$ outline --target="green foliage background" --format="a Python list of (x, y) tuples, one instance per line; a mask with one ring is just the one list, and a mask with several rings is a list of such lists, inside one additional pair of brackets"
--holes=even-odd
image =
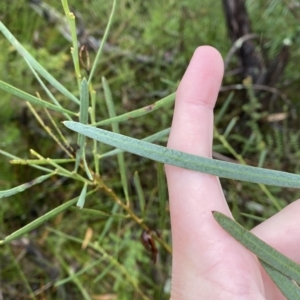
[[(27, 235), (31, 248), (17, 242), (1, 248), (1, 278), (5, 299), (26, 299), (29, 294), (34, 299), (101, 299), (105, 295), (111, 299), (142, 299), (139, 288), (147, 299), (168, 299), (170, 289), (171, 255), (158, 244), (158, 263), (153, 264), (150, 252), (145, 249), (139, 239), (143, 229), (131, 219), (125, 217), (124, 211), (104, 193), (100, 191), (87, 199), (84, 210), (72, 208)], [(119, 0), (116, 14), (108, 42), (135, 55), (146, 55), (154, 58), (154, 62), (147, 64), (114, 52), (103, 55), (94, 78), (93, 88), (97, 91), (98, 111), (99, 119), (105, 119), (109, 116), (104, 99), (101, 77), (105, 75), (112, 91), (117, 114), (121, 114), (150, 104), (175, 91), (196, 46), (207, 44), (215, 46), (225, 58), (231, 46), (227, 33), (221, 1), (167, 1)], [(262, 111), (260, 100), (245, 91), (235, 91), (229, 106), (217, 125), (220, 136), (215, 135), (214, 150), (228, 158), (238, 160), (223, 139), (244, 159), (247, 164), (298, 173), (300, 165), (299, 132), (299, 69), (297, 65), (300, 56), (299, 45), (300, 11), (293, 7), (293, 15), (289, 9), (293, 2), (272, 0), (251, 1), (246, 1), (254, 32), (260, 35), (260, 44), (266, 56), (272, 60), (280, 50), (284, 39), (288, 38), (292, 40), (289, 63), (277, 87), (287, 100), (269, 94), (270, 100), (267, 108)], [(78, 97), (78, 93), (70, 51), (70, 43), (64, 39), (55, 27), (51, 26), (31, 9), (25, 0), (12, 2), (7, 0), (0, 3), (0, 19), (26, 48), (52, 75)], [(131, 209), (138, 215), (142, 214), (146, 224), (158, 232), (167, 243), (171, 244), (169, 217), (161, 166), (142, 158), (126, 154)], [(1, 91), (0, 112), (0, 148), (22, 158), (30, 157), (29, 149), (34, 149), (45, 157), (62, 157), (61, 151), (40, 127), (24, 103)], [(66, 201), (79, 195), (81, 187), (66, 179), (57, 178), (45, 182), (10, 198), (1, 200), (0, 219), (1, 239)], [(226, 180), (222, 180), (224, 192), (236, 219), (248, 228), (277, 212), (276, 206), (257, 185)], [(44, 93), (24, 61), (4, 38), (0, 36), (0, 79), (31, 94)], [(86, 0), (82, 1), (69, 0), (69, 4), (78, 11), (89, 33), (97, 37), (102, 37), (111, 9), (111, 1)], [(171, 126), (172, 108), (164, 108), (142, 118), (134, 119), (120, 125), (121, 133), (138, 138), (143, 138)], [(0, 157), (0, 191), (30, 181), (42, 173), (26, 166), (10, 165), (7, 158)], [(119, 197), (124, 198), (116, 157), (102, 159), (101, 170), (103, 180)], [(299, 192), (275, 187), (267, 187), (282, 208), (299, 196)], [(147, 208), (142, 212), (133, 179), (138, 170)], [(89, 229), (93, 231), (92, 242), (97, 243), (98, 250), (80, 248)], [(288, 115), (283, 121), (271, 123), (266, 120), (269, 115), (282, 112)], [(220, 112), (231, 91), (221, 92), (215, 114)], [(225, 73), (223, 86), (241, 83), (239, 78)], [(66, 278), (67, 282), (50, 287), (34, 296), (33, 292), (50, 282), (55, 283)], [(64, 97), (53, 91), (58, 100), (70, 109), (74, 108)], [(46, 3), (63, 13), (60, 1), (50, 0)], [(234, 57), (228, 70), (236, 68), (238, 61)], [(51, 113), (58, 122), (64, 120), (60, 114)], [(174, 60), (166, 64), (166, 57), (172, 55)], [(69, 135), (69, 142), (76, 143), (74, 136)], [(107, 151), (108, 147), (101, 144), (101, 152)], [(90, 57), (92, 61), (96, 53), (91, 52)], [(45, 117), (43, 110), (38, 110), (41, 116)], [(71, 134), (63, 129), (65, 134)]]

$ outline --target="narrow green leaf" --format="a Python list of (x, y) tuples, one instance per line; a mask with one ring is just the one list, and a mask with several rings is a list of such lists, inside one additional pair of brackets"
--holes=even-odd
[[(9, 162), (12, 164), (29, 165), (35, 164), (36, 165), (41, 165), (50, 164), (50, 161), (47, 159), (14, 159)], [(51, 159), (51, 161), (60, 164), (74, 162), (74, 159)]]
[(9, 197), (18, 193), (22, 192), (27, 189), (33, 186), (42, 182), (55, 174), (54, 172), (52, 173), (38, 177), (31, 181), (18, 186), (11, 189), (0, 191), (0, 199), (4, 198)]
[(65, 121), (63, 125), (74, 131), (79, 132), (89, 137), (110, 145), (138, 155), (152, 159), (156, 161), (171, 165), (177, 166), (183, 168), (210, 174), (226, 178), (270, 185), (285, 187), (300, 188), (300, 176), (295, 174), (265, 169), (242, 165), (211, 159), (189, 154), (153, 144), (147, 142), (93, 127), (70, 121)]
[(228, 108), (230, 104), (233, 99), (234, 95), (234, 92), (231, 92), (224, 103), (221, 107), (220, 111), (216, 114), (215, 119), (215, 126), (217, 126), (217, 125), (222, 119)]
[(159, 211), (160, 217), (158, 218), (159, 220), (159, 227), (162, 231), (164, 227), (165, 229), (165, 222), (167, 218), (168, 214), (167, 209), (168, 202), (167, 204), (167, 187), (165, 174), (164, 169), (164, 165), (160, 163), (157, 163), (157, 174), (158, 190), (159, 208), (160, 206)]
[(110, 275), (111, 271), (111, 270), (114, 266), (114, 265), (112, 262), (108, 264), (105, 268), (101, 269), (100, 275), (99, 273), (93, 280), (94, 285), (96, 283), (102, 282), (100, 281), (109, 273)]
[(88, 178), (89, 178), (90, 181), (93, 181), (93, 176), (90, 171), (89, 167), (86, 160), (85, 149), (84, 147), (83, 156), (84, 169), (86, 173)]
[(262, 167), (265, 161), (265, 159), (267, 155), (268, 151), (267, 149), (263, 149), (260, 154), (258, 165), (258, 167)]
[[(55, 106), (62, 107), (59, 102), (58, 102), (54, 96), (44, 83), (38, 74), (27, 60), (25, 57), (24, 59), (31, 70), (35, 77), (50, 99), (51, 99)], [(72, 118), (66, 113), (64, 113), (64, 115), (67, 119), (72, 121)]]
[[(0, 240), (0, 245), (8, 243), (15, 239), (16, 239), (24, 235), (29, 232), (38, 227), (50, 219), (54, 217), (60, 213), (63, 212), (73, 205), (77, 202), (79, 197), (76, 197), (59, 206), (40, 217), (9, 235), (3, 240)], [(90, 195), (96, 191), (97, 190), (90, 190), (86, 195), (86, 197)]]
[(83, 267), (77, 272), (67, 277), (56, 282), (55, 283), (55, 287), (60, 287), (58, 286), (63, 285), (70, 281), (71, 281), (75, 278), (73, 277), (79, 277), (79, 276), (84, 274), (88, 272), (89, 270), (94, 269), (97, 265), (99, 266), (101, 262), (106, 258), (102, 257), (99, 259), (98, 259), (91, 263), (89, 263), (85, 266)]
[(143, 189), (141, 185), (141, 184), (138, 172), (136, 170), (134, 173), (133, 180), (134, 184), (137, 194), (139, 202), (141, 212), (142, 216), (142, 218), (144, 218), (145, 212), (145, 197)]
[(127, 121), (134, 118), (140, 117), (147, 114), (155, 111), (160, 108), (165, 107), (172, 104), (174, 102), (175, 98), (175, 93), (172, 93), (164, 98), (144, 107), (124, 114), (111, 118), (92, 124), (94, 126), (99, 126), (111, 124), (115, 122), (116, 123)]
[(248, 151), (255, 140), (256, 136), (256, 134), (254, 131), (246, 141), (244, 145), (240, 155), (243, 157)]
[(60, 104), (51, 92), (47, 87), (42, 80), (39, 75), (31, 65), (25, 57), (24, 59), (30, 69), (37, 80), (48, 96), (56, 106), (63, 107)]
[(47, 213), (30, 223), (26, 225), (18, 230), (7, 236), (4, 240), (0, 240), (0, 245), (3, 244), (7, 243), (24, 235), (30, 231), (31, 231), (44, 223), (48, 220), (54, 217), (58, 214), (64, 211), (78, 201), (78, 197), (72, 199)]
[[(89, 110), (91, 121), (92, 124), (96, 122), (96, 112), (97, 114), (96, 107), (96, 91), (91, 89), (91, 93), (90, 91), (91, 99), (91, 106), (89, 109)], [(95, 139), (93, 142), (93, 148), (92, 152), (94, 157), (94, 161), (95, 171), (96, 176), (100, 177), (100, 173), (99, 158), (100, 160), (98, 153), (98, 143)]]
[(84, 183), (84, 185), (81, 192), (79, 197), (78, 200), (77, 205), (76, 203), (77, 207), (78, 207), (82, 209), (84, 207), (86, 195), (87, 189), (87, 183)]
[(88, 84), (86, 78), (83, 78), (81, 82), (80, 97), (80, 115), (79, 119), (81, 123), (86, 124), (87, 124), (88, 120), (88, 116), (89, 100), (89, 91)]
[(73, 112), (58, 106), (54, 105), (53, 104), (40, 99), (17, 88), (6, 83), (0, 80), (0, 89), (1, 89), (9, 93), (29, 102), (36, 105), (56, 111), (61, 113), (65, 113), (73, 115), (77, 115), (77, 114)]
[(280, 290), (287, 300), (295, 300), (300, 299), (300, 289), (298, 285), (293, 281), (289, 278), (285, 276), (281, 273), (270, 266), (263, 261), (261, 259), (260, 261), (263, 267), (276, 285)]
[(115, 217), (114, 217), (118, 212), (120, 208), (119, 204), (118, 203), (114, 203), (113, 207), (111, 211), (111, 215), (107, 220), (105, 223), (105, 225), (102, 231), (99, 235), (98, 239), (98, 243), (101, 244), (103, 239), (110, 230), (113, 224), (113, 222), (115, 222), (117, 221)]
[[(88, 122), (88, 118), (89, 98), (89, 93), (87, 80), (84, 77), (81, 83), (80, 96), (80, 109), (79, 122), (83, 124), (87, 124)], [(75, 171), (76, 173), (78, 168), (78, 167), (84, 152), (85, 144), (85, 136), (79, 133), (78, 136), (78, 145), (79, 147), (76, 154)]]
[[(5, 156), (14, 160), (22, 160), (22, 159), (7, 152), (1, 149), (0, 150), (0, 154), (4, 155)], [(45, 172), (52, 173), (54, 172), (54, 170), (47, 168), (43, 167), (33, 164), (32, 165), (30, 164), (31, 167), (38, 169)]]
[[(121, 152), (117, 154), (117, 156), (122, 185), (125, 197), (127, 202), (129, 201), (128, 182), (126, 168), (126, 166), (123, 152)], [(102, 83), (104, 91), (106, 104), (108, 109), (109, 115), (112, 118), (116, 116), (115, 106), (113, 100), (111, 91), (108, 83), (104, 76), (103, 78), (102, 76)], [(111, 124), (113, 132), (118, 133), (119, 133), (119, 124), (115, 122)]]
[(230, 133), (236, 124), (237, 120), (238, 122), (239, 117), (233, 117), (230, 121), (223, 135), (225, 139), (226, 137), (227, 139), (227, 137)]
[(116, 6), (117, 0), (113, 0), (112, 8), (107, 25), (97, 53), (88, 79), (88, 83), (90, 84), (94, 75), (95, 71), (100, 59), (104, 46), (108, 37), (109, 32), (111, 27), (114, 15), (116, 10)]
[(284, 275), (300, 283), (300, 266), (293, 261), (276, 250), (247, 230), (232, 219), (219, 212), (214, 211), (213, 215), (215, 219), (223, 229), (227, 232), (244, 246), (256, 255), (260, 259), (273, 268), (280, 272)]
[(78, 85), (78, 88), (80, 88), (80, 82), (81, 76), (79, 60), (78, 45), (77, 31), (75, 19), (75, 15), (71, 12), (69, 8), (68, 1), (66, 0), (62, 0), (62, 4), (70, 30), (71, 33), (73, 46), (71, 50), (74, 66), (75, 71)]
[(266, 219), (267, 218), (257, 216), (250, 214), (244, 213), (240, 213), (240, 215), (247, 217), (247, 218), (255, 220), (260, 222), (264, 222)]
[[(82, 214), (87, 214), (91, 216), (94, 216), (98, 218), (102, 218), (107, 219), (108, 217), (112, 217), (116, 219), (119, 218), (124, 219), (128, 218), (128, 215), (122, 214), (117, 214), (111, 215), (110, 213), (106, 212), (96, 209), (83, 208), (80, 212)], [(78, 211), (77, 207), (72, 207), (74, 208), (70, 208), (70, 209), (75, 211), (76, 210)]]
[(9, 42), (13, 45), (20, 55), (27, 59), (27, 60), (34, 69), (42, 76), (54, 87), (69, 99), (78, 104), (80, 103), (78, 99), (70, 92), (58, 81), (43, 67), (39, 64), (17, 40), (1, 21), (0, 22), (0, 30)]

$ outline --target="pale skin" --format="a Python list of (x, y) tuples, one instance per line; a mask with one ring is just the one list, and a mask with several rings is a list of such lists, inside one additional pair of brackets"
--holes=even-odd
[[(217, 224), (212, 215), (212, 211), (218, 211), (227, 215), (232, 216), (227, 204), (218, 178), (214, 176), (170, 166), (165, 166), (169, 191), (172, 232), (173, 254), (171, 300), (219, 299), (242, 300), (270, 299), (275, 300), (285, 298), (262, 269), (256, 257), (232, 238)], [(212, 158), (213, 121), (213, 111), (223, 75), (223, 61), (217, 50), (208, 46), (202, 46), (196, 50), (178, 88), (171, 132), (167, 147), (197, 155)], [(252, 232), (270, 245), (300, 264), (300, 201), (298, 200), (288, 206), (274, 216), (253, 229)]]

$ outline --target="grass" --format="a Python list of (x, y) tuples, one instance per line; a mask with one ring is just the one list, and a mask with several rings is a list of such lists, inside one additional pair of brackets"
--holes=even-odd
[[(41, 220), (44, 224), (33, 228), (24, 235), (1, 248), (1, 271), (2, 295), (6, 299), (169, 299), (171, 258), (168, 247), (171, 243), (167, 195), (162, 165), (126, 153), (118, 158), (114, 156), (100, 159), (98, 189), (86, 197), (84, 207), (80, 210), (74, 206), (57, 211), (46, 220), (47, 213), (60, 207), (84, 192), (82, 179), (63, 172), (66, 176), (55, 176), (7, 199), (1, 199), (0, 221), (1, 239), (36, 220)], [(217, 48), (225, 57), (231, 45), (228, 39), (221, 4), (217, 2), (200, 1), (127, 1), (119, 0), (111, 30), (108, 36), (108, 42), (130, 52), (131, 56), (114, 52), (102, 54), (93, 78), (96, 106), (94, 111), (97, 121), (103, 121), (115, 115), (120, 115), (151, 104), (174, 92), (179, 81), (194, 50), (198, 45), (209, 44)], [(274, 1), (246, 1), (255, 32), (261, 35), (261, 42), (265, 52), (272, 58), (277, 53), (284, 38), (293, 39), (290, 62), (278, 87), (286, 95), (288, 102), (278, 97), (270, 102), (267, 110), (260, 111), (260, 99), (251, 96), (251, 92), (235, 91), (229, 103), (230, 91), (222, 92), (216, 109), (218, 120), (214, 142), (214, 151), (236, 160), (242, 160), (250, 165), (299, 173), (300, 159), (298, 120), (298, 99), (299, 73), (295, 61), (299, 60), (298, 20), (287, 11), (287, 3)], [(2, 1), (0, 7), (3, 22), (29, 52), (64, 86), (80, 99), (70, 51), (71, 44), (63, 38), (54, 26), (50, 26), (22, 1), (13, 3)], [(9, 94), (1, 92), (1, 110), (0, 149), (23, 159), (38, 159), (28, 150), (33, 149), (45, 158), (66, 159), (65, 153), (36, 120), (27, 105)], [(270, 187), (266, 190), (253, 184), (222, 179), (224, 191), (236, 219), (249, 229), (258, 223), (256, 217), (267, 218), (277, 212), (278, 208), (274, 203), (282, 207), (299, 197), (299, 191)], [(32, 95), (38, 94), (47, 99), (46, 94), (24, 61), (3, 37), (0, 41), (0, 79)], [(163, 107), (152, 113), (120, 123), (114, 130), (138, 138), (144, 138), (170, 126), (172, 114), (170, 107)], [(87, 29), (98, 38), (103, 36), (111, 9), (111, 1), (100, 3), (95, 1), (68, 1), (80, 13)], [(0, 156), (0, 190), (10, 189), (43, 175), (43, 171), (23, 165), (10, 165), (7, 156)], [(77, 144), (77, 136), (71, 134), (59, 123), (66, 119), (62, 113), (51, 111), (51, 116), (71, 146)], [(141, 242), (141, 234), (148, 228), (158, 250), (157, 263), (153, 264), (153, 253), (145, 248)], [(52, 94), (64, 107), (78, 114), (78, 106), (47, 85)], [(97, 160), (93, 154), (94, 144), (90, 142), (86, 150), (86, 159), (91, 169), (96, 170)], [(52, 121), (44, 110), (35, 106), (38, 114), (45, 124), (58, 136)], [(268, 115), (285, 112), (288, 117), (279, 122), (267, 122)], [(153, 62), (144, 64), (134, 58), (137, 54), (153, 57)], [(226, 75), (223, 85), (238, 83), (236, 77)], [(61, 3), (53, 0), (46, 3), (63, 13)], [(57, 165), (71, 172), (74, 168), (74, 162)], [(103, 154), (112, 148), (98, 143), (98, 152)], [(79, 170), (79, 176), (86, 178), (86, 171), (84, 167)], [(172, 55), (173, 63), (166, 63), (166, 57)], [(96, 55), (91, 51), (89, 55), (92, 63)], [(158, 141), (165, 146), (166, 136)], [(235, 69), (235, 61), (230, 64), (230, 69)], [(41, 166), (45, 168), (53, 168), (50, 164)], [(88, 186), (88, 191), (93, 192), (93, 186)], [(83, 68), (82, 75), (88, 77)], [(109, 124), (103, 128), (111, 129)], [(224, 110), (227, 99), (228, 107)]]

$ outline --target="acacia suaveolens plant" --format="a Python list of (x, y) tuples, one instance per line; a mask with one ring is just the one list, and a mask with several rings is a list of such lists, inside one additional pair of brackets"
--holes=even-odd
[[(26, 102), (30, 110), (40, 125), (45, 131), (57, 144), (63, 151), (68, 158), (54, 157), (45, 157), (33, 149), (29, 150), (33, 159), (23, 159), (0, 148), (0, 153), (10, 159), (11, 164), (20, 164), (40, 170), (44, 174), (18, 186), (5, 190), (0, 191), (0, 200), (11, 197), (45, 181), (53, 177), (64, 177), (74, 181), (74, 186), (81, 186), (81, 192), (73, 200), (65, 199), (63, 204), (49, 211), (35, 220), (15, 231), (9, 233), (0, 241), (0, 245), (4, 246), (21, 237), (74, 206), (83, 208), (87, 198), (100, 192), (105, 194), (121, 208), (121, 212), (114, 217), (133, 221), (167, 252), (171, 253), (171, 248), (167, 241), (160, 235), (153, 232), (142, 216), (145, 215), (146, 207), (141, 199), (140, 215), (135, 212), (131, 205), (131, 197), (128, 190), (128, 180), (123, 151), (114, 150), (103, 153), (99, 152), (99, 143), (94, 140), (92, 148), (92, 155), (87, 159), (86, 137), (81, 134), (77, 134), (77, 147), (74, 153), (69, 144), (68, 139), (63, 132), (61, 123), (55, 120), (50, 112), (55, 112), (56, 116), (60, 114), (60, 119), (74, 120), (95, 126), (99, 124), (111, 125), (113, 131), (119, 133), (119, 122), (139, 117), (166, 106), (171, 105), (176, 95), (172, 94), (145, 107), (117, 116), (111, 91), (107, 81), (103, 76), (102, 83), (106, 103), (108, 110), (109, 118), (99, 120), (96, 114), (97, 102), (97, 96), (93, 86), (95, 71), (101, 56), (116, 10), (117, 1), (114, 0), (106, 29), (100, 46), (87, 78), (83, 78), (80, 64), (75, 19), (74, 15), (70, 12), (67, 1), (63, 0), (63, 6), (72, 36), (73, 44), (71, 50), (79, 98), (72, 93), (46, 70), (24, 47), (6, 27), (1, 21), (0, 24), (0, 31), (23, 58), (45, 92), (48, 99), (44, 99), (39, 96), (35, 96), (0, 80), (0, 89)], [(119, 170), (124, 196), (122, 196), (104, 182), (99, 165), (104, 157), (117, 156)], [(149, 299), (131, 273), (98, 243), (94, 244), (88, 243), (89, 247), (100, 254), (122, 274), (126, 280), (143, 299)], [(168, 133), (168, 129), (149, 136), (145, 140), (154, 141), (165, 137)], [(63, 106), (52, 93), (53, 88), (65, 97)], [(136, 188), (141, 191), (138, 198), (142, 198), (142, 191), (139, 182), (138, 173), (134, 173)], [(38, 113), (37, 108), (44, 109), (43, 117)], [(52, 127), (46, 125), (45, 115), (48, 118)], [(107, 213), (107, 219), (110, 220), (113, 216)], [(102, 233), (98, 240), (104, 239)], [(73, 169), (69, 167), (73, 162)], [(99, 211), (99, 216), (103, 212)]]
[[(109, 115), (108, 119), (98, 120), (96, 113), (97, 100), (96, 93), (93, 88), (94, 76), (106, 40), (112, 23), (117, 1), (113, 1), (112, 11), (102, 41), (91, 68), (88, 78), (82, 77), (79, 57), (75, 18), (70, 11), (66, 0), (62, 1), (70, 29), (73, 43), (71, 53), (73, 60), (79, 98), (69, 91), (33, 58), (4, 25), (0, 21), (0, 30), (3, 34), (25, 60), (28, 66), (41, 85), (51, 102), (29, 94), (0, 80), (0, 88), (27, 102), (30, 109), (45, 131), (50, 135), (69, 157), (66, 159), (45, 157), (41, 154), (31, 150), (34, 159), (22, 159), (0, 149), (0, 153), (12, 159), (12, 163), (23, 164), (39, 169), (45, 173), (29, 182), (8, 190), (0, 191), (0, 199), (10, 197), (46, 180), (54, 176), (62, 176), (72, 179), (81, 185), (81, 191), (77, 197), (67, 201), (39, 218), (5, 237), (0, 243), (6, 244), (20, 237), (76, 204), (80, 208), (84, 207), (87, 197), (102, 190), (114, 201), (119, 205), (129, 218), (135, 222), (144, 230), (151, 234), (151, 230), (142, 217), (145, 210), (144, 200), (140, 197), (141, 217), (132, 210), (126, 168), (126, 163), (123, 153), (127, 151), (159, 162), (227, 178), (267, 185), (296, 188), (300, 187), (300, 175), (259, 168), (250, 167), (243, 164), (235, 164), (204, 158), (173, 150), (152, 143), (168, 134), (169, 129), (165, 129), (142, 140), (137, 140), (120, 134), (119, 123), (129, 119), (136, 118), (172, 104), (175, 98), (174, 93), (148, 106), (117, 116), (111, 91), (107, 80), (103, 77), (101, 82)], [(213, 215), (220, 225), (247, 248), (258, 256), (263, 266), (288, 299), (296, 299), (299, 295), (299, 289), (296, 283), (300, 284), (299, 266), (256, 238), (232, 220), (215, 211)], [(119, 170), (124, 197), (120, 196), (104, 182), (99, 166), (101, 159), (111, 155), (117, 155)], [(61, 130), (61, 124), (57, 124), (52, 117), (50, 111), (59, 112), (66, 120), (64, 125), (77, 133), (78, 148), (75, 154), (70, 152), (68, 142)], [(142, 298), (149, 299), (135, 282), (124, 268), (98, 245), (92, 245), (95, 249), (110, 259), (128, 279)], [(71, 109), (62, 106), (44, 82), (44, 80), (69, 100), (76, 109)], [(57, 133), (55, 134), (46, 126), (36, 110), (36, 106), (44, 108)], [(89, 162), (86, 153), (86, 136), (93, 139), (92, 157), (93, 163)], [(159, 235), (153, 233), (152, 237), (167, 251), (171, 254), (171, 246)], [(105, 143), (117, 148), (106, 153), (99, 153), (99, 143)], [(112, 132), (97, 128), (98, 126), (111, 124)], [(67, 162), (74, 162), (74, 167), (70, 170), (63, 165)], [(219, 139), (226, 143), (226, 139), (219, 135)]]
[[(100, 142), (106, 143), (117, 148), (170, 165), (210, 174), (225, 178), (278, 186), (300, 188), (300, 175), (293, 174), (232, 163), (219, 161), (197, 156), (160, 146), (147, 142), (101, 129), (75, 122), (69, 121), (63, 122), (68, 128)], [(285, 296), (289, 299), (298, 299), (300, 295), (300, 266), (252, 234), (230, 218), (218, 212), (213, 212), (214, 219), (231, 235), (238, 241), (255, 254), (260, 259), (263, 267)]]

